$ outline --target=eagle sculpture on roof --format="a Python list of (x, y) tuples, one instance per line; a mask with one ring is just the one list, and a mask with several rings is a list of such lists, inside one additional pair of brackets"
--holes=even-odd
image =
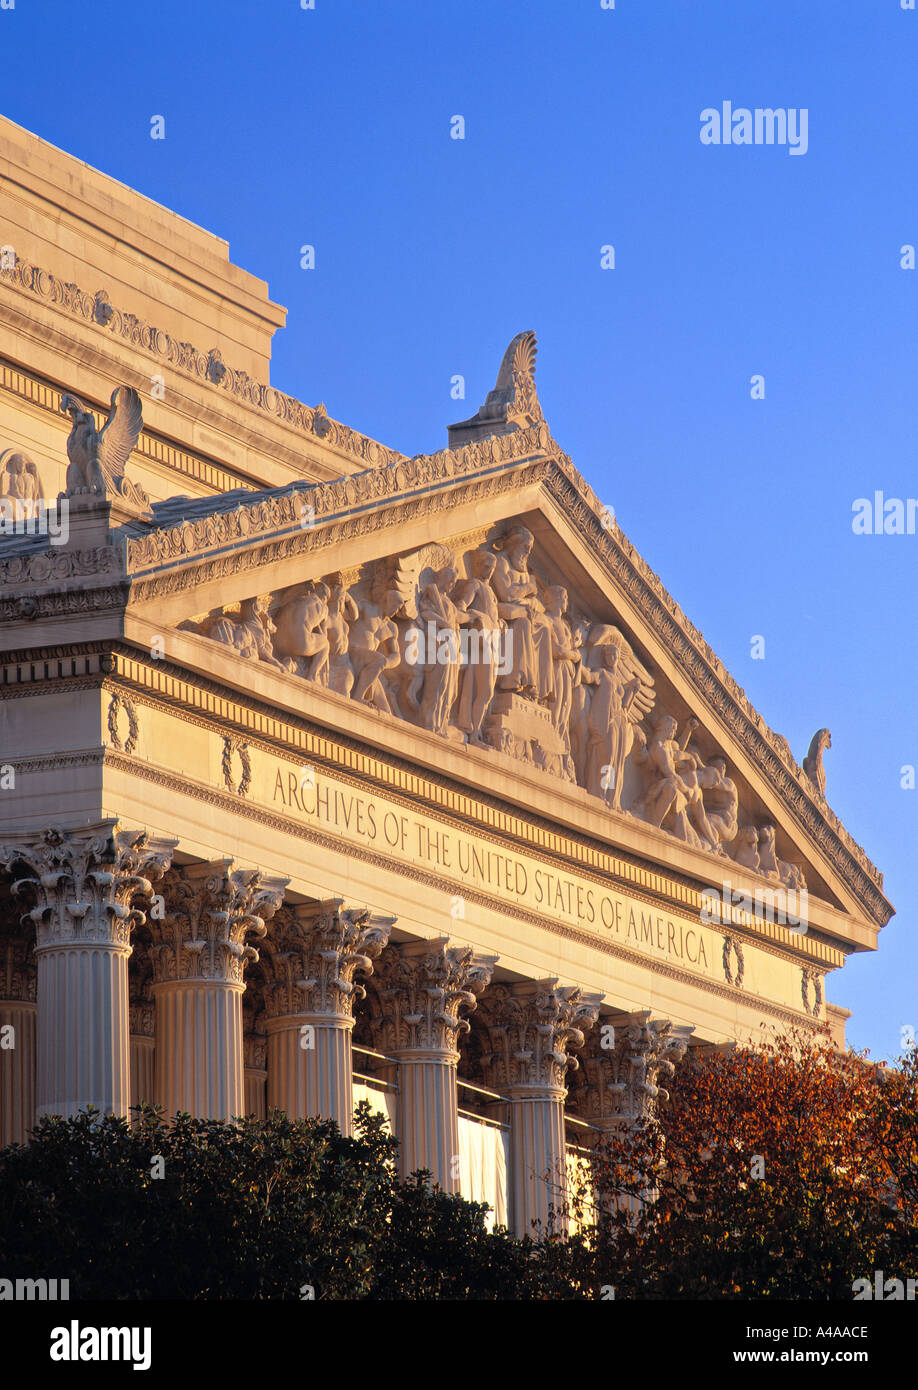
[(66, 476), (67, 493), (88, 492), (102, 494), (112, 492), (122, 496), (125, 492), (125, 467), (143, 427), (141, 399), (136, 390), (128, 386), (119, 386), (112, 392), (109, 416), (101, 431), (97, 431), (93, 412), (78, 398), (68, 393), (62, 395), (60, 409), (71, 416), (72, 426), (67, 442), (67, 452), (70, 462)]

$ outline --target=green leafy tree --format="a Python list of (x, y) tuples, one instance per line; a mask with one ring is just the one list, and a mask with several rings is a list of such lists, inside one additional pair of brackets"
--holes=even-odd
[(293, 1121), (276, 1111), (263, 1123), (250, 1118), (230, 1124), (179, 1116), (170, 1125), (153, 1108), (141, 1107), (136, 1124), (90, 1111), (68, 1120), (46, 1118), (39, 1123), (29, 1145), (0, 1151), (0, 1275), (69, 1278), (71, 1299), (297, 1299), (312, 1294), (317, 1299), (418, 1299), (577, 1298), (576, 1251), (560, 1242), (534, 1243), (485, 1226), (486, 1208), (430, 1187), (421, 1174), (403, 1182), (395, 1171), (397, 1144), (367, 1107), (360, 1107), (356, 1137), (344, 1137), (331, 1121)]

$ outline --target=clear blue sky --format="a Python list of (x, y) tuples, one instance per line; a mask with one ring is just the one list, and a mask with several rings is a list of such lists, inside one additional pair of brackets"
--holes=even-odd
[[(157, 4), (19, 0), (0, 15), (4, 115), (229, 240), (233, 260), (269, 282), (272, 297), (289, 307), (288, 327), (275, 337), (274, 384), (408, 454), (443, 447), (446, 423), (472, 413), (485, 397), (508, 339), (525, 327), (539, 334), (539, 394), (554, 434), (773, 727), (787, 736), (799, 760), (818, 726), (830, 726), (834, 745), (826, 757), (829, 802), (884, 873), (897, 912), (874, 955), (859, 956), (829, 982), (829, 998), (854, 1010), (848, 1039), (878, 1057), (897, 1054), (902, 1024), (918, 1026), (915, 851), (918, 791), (900, 788), (900, 767), (918, 763), (918, 536), (854, 536), (851, 502), (880, 488), (890, 497), (917, 496), (918, 272), (899, 269), (899, 246), (918, 242), (917, 14), (890, 0), (625, 0), (606, 12), (596, 0), (328, 0), (305, 12), (296, 0), (160, 0)], [(809, 149), (701, 145), (699, 112), (728, 100), (735, 106), (807, 108)], [(316, 245), (316, 270), (299, 269), (301, 244)], [(466, 376), (467, 400), (450, 400), (450, 378)], [(150, 140), (150, 116), (165, 116), (166, 140)], [(616, 270), (600, 270), (602, 244), (615, 245)], [(466, 140), (449, 139), (450, 117), (465, 117)], [(750, 399), (752, 374), (765, 375), (765, 400)], [(750, 659), (751, 637), (766, 637), (765, 659)]]

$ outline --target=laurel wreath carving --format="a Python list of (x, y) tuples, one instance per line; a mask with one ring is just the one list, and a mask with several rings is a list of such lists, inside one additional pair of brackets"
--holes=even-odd
[[(133, 702), (128, 698), (115, 691), (111, 696), (108, 714), (107, 724), (110, 737), (115, 748), (128, 754), (132, 754), (137, 744), (139, 736), (139, 726)], [(122, 745), (118, 727), (118, 716), (123, 707), (128, 719), (128, 736)]]
[[(809, 967), (803, 967), (802, 974), (801, 994), (805, 1011), (813, 1017), (819, 1016), (823, 1001), (823, 979), (821, 974)], [(811, 983), (813, 987), (813, 1003), (811, 1007), (809, 1000)]]
[[(223, 744), (222, 767), (225, 784), (228, 790), (234, 791), (241, 796), (245, 796), (251, 784), (251, 758), (247, 745), (229, 736), (224, 736)], [(239, 755), (242, 770), (238, 786), (234, 784), (232, 761), (234, 751)]]
[[(724, 936), (723, 965), (725, 977), (728, 983), (738, 987), (742, 986), (744, 975), (744, 957), (741, 943), (730, 936)], [(731, 956), (735, 956), (736, 964), (735, 975), (731, 963)]]

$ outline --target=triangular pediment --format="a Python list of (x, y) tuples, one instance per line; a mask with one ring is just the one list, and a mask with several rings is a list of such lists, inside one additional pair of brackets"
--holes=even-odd
[[(314, 720), (409, 754), (480, 787), (484, 764), (518, 788), (541, 786), (546, 805), (563, 822), (582, 807), (616, 844), (640, 826), (653, 845), (678, 847), (681, 866), (707, 875), (801, 887), (839, 913), (880, 927), (891, 915), (879, 875), (794, 759), (785, 740), (770, 730), (557, 445), (543, 421), (337, 481), (213, 499), (173, 499), (154, 508), (154, 521), (122, 528), (131, 591), (124, 632), (136, 641), (171, 629), (169, 652), (180, 664), (251, 690), (254, 671), (262, 691), (297, 691), (298, 708)], [(488, 642), (496, 661), (484, 672), (480, 668)]]

